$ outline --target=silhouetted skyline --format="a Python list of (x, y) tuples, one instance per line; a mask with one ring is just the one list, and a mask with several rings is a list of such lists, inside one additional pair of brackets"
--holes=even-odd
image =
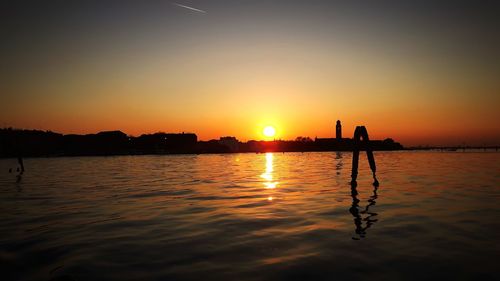
[(227, 136), (207, 141), (198, 140), (197, 134), (191, 133), (169, 133), (159, 132), (152, 134), (143, 134), (137, 137), (127, 135), (120, 131), (105, 131), (94, 134), (79, 135), (73, 134), (65, 135), (49, 131), (31, 130), (23, 130), (7, 128), (0, 130), (0, 157), (33, 157), (110, 155), (172, 154), (211, 153), (280, 152), (338, 151), (351, 151), (355, 149), (365, 149), (369, 146), (376, 150), (400, 150), (404, 147), (390, 138), (365, 142), (359, 147), (355, 139), (345, 138), (340, 139), (334, 138), (320, 138), (298, 137), (294, 140), (251, 140), (247, 142), (241, 142), (235, 137)]

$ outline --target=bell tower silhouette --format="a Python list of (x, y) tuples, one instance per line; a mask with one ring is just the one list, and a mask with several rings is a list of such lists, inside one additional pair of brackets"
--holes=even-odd
[(337, 120), (336, 125), (336, 138), (337, 140), (341, 140), (342, 138), (342, 128), (340, 120)]

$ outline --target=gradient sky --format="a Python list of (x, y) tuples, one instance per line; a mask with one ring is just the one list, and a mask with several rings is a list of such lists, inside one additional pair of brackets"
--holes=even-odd
[[(203, 140), (231, 135), (243, 140), (262, 139), (261, 129), (266, 125), (276, 126), (278, 139), (294, 139), (298, 136), (333, 137), (336, 119), (343, 120), (344, 136), (351, 137), (355, 125), (366, 125), (371, 137), (380, 139), (391, 137), (405, 145), (500, 145), (500, 10), (498, 1), (270, 1), (242, 0), (220, 1), (136, 1), (15, 1), (0, 3), (0, 60), (0, 126), (49, 130), (65, 133), (87, 133), (118, 129), (132, 135), (159, 131), (174, 132), (194, 132)], [(202, 10), (196, 12), (181, 5)]]

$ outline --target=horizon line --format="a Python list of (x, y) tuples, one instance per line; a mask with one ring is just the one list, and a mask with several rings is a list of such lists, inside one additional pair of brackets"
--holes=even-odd
[[(106, 132), (120, 132), (130, 137), (139, 137), (143, 135), (151, 135), (160, 133), (167, 134), (193, 134), (198, 137), (197, 133), (184, 131), (178, 132), (170, 132), (160, 131), (150, 132), (146, 132), (139, 134), (129, 134), (119, 129), (111, 130), (103, 130), (94, 132), (84, 133), (63, 133), (48, 129), (19, 128), (11, 126), (9, 127), (4, 127), (0, 128), (0, 130), (8, 130), (31, 131), (38, 131), (47, 132), (64, 135), (80, 135), (80, 136), (96, 134)], [(500, 143), (487, 145), (485, 144), (479, 145), (469, 144), (471, 145), (464, 144), (449, 144), (445, 145), (433, 144), (422, 144), (408, 145), (408, 148), (445, 148), (454, 147), (459, 148), (475, 147), (479, 148), (500, 147)], [(239, 140), (236, 136), (226, 135), (221, 135), (218, 140), (214, 138), (208, 139), (200, 139), (197, 141), (206, 141), (219, 140), (224, 137), (232, 137), (236, 138), (239, 142), (260, 141), (295, 141), (295, 139), (287, 139), (277, 138), (270, 140), (261, 139), (257, 139)], [(304, 138), (309, 138), (314, 141), (316, 139), (335, 139), (335, 136), (331, 137), (317, 137), (312, 138), (307, 136)], [(386, 139), (391, 139), (395, 142), (403, 145), (404, 144), (391, 137), (387, 137), (382, 139), (369, 139), (372, 140), (377, 140), (382, 141)], [(344, 139), (353, 139), (351, 138), (341, 138)], [(305, 137), (303, 136), (297, 136), (300, 137)]]

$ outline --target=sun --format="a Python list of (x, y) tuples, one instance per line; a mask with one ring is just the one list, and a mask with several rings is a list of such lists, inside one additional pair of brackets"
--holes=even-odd
[(276, 133), (276, 131), (274, 127), (272, 126), (266, 126), (263, 130), (263, 132), (264, 136), (269, 137), (274, 137)]

